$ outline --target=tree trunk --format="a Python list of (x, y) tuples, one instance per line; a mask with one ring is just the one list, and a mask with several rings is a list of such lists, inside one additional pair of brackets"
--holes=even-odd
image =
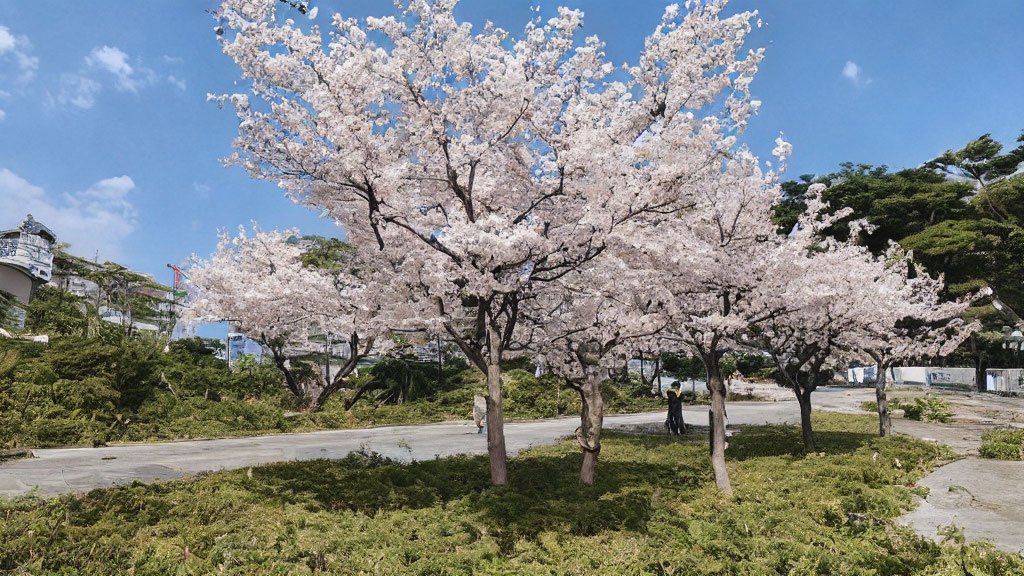
[(499, 333), (496, 328), (488, 322), (488, 341), (489, 351), (487, 359), (487, 440), (492, 485), (507, 485), (507, 460), (503, 424), (503, 413), (500, 374), (501, 344)]
[(804, 391), (796, 390), (797, 399), (800, 407), (801, 419), (801, 429), (805, 452), (809, 453), (817, 451), (816, 450), (811, 420), (811, 390)]
[(972, 334), (969, 338), (970, 344), (970, 348), (973, 358), (975, 367), (976, 389), (980, 392), (985, 392), (987, 389), (986, 381), (987, 373), (987, 368), (984, 357), (984, 351), (978, 346), (976, 334)]
[(702, 357), (707, 374), (707, 385), (711, 394), (712, 410), (710, 438), (711, 448), (711, 460), (717, 487), (727, 495), (732, 495), (732, 490), (724, 455), (726, 440), (725, 410), (726, 388), (722, 377), (717, 355), (712, 354)]
[(891, 434), (891, 416), (887, 402), (886, 389), (886, 370), (882, 369), (880, 363), (875, 383), (877, 408), (879, 417), (879, 432), (880, 436), (884, 437)]
[(600, 437), (603, 421), (603, 401), (600, 388), (603, 380), (600, 367), (587, 365), (586, 369), (587, 377), (578, 389), (582, 401), (581, 418), (581, 424), (576, 431), (576, 437), (583, 452), (583, 461), (580, 473), (580, 482), (585, 485), (594, 485), (595, 471), (600, 450)]

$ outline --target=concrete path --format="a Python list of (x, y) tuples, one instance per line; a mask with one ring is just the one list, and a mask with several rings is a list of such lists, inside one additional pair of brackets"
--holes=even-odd
[(901, 517), (900, 522), (912, 526), (920, 535), (941, 540), (939, 530), (953, 524), (964, 529), (965, 536), (972, 541), (988, 539), (999, 549), (1013, 553), (1024, 553), (1024, 491), (1020, 482), (1024, 477), (1024, 462), (989, 460), (970, 457), (942, 466), (917, 484), (929, 488), (929, 497), (920, 501), (917, 509)]
[[(459, 454), (486, 454), (486, 434), (477, 434), (477, 428), (468, 421), (416, 426), (401, 426), (254, 437), (126, 445), (94, 448), (45, 449), (33, 450), (35, 457), (0, 464), (0, 497), (15, 497), (33, 492), (44, 497), (127, 484), (133, 481), (171, 480), (202, 472), (241, 468), (274, 462), (343, 457), (355, 450), (368, 450), (399, 460), (420, 460)], [(507, 451), (511, 455), (531, 446), (550, 444), (572, 435), (579, 424), (579, 417), (505, 423)], [(757, 402), (731, 403), (728, 408), (731, 425), (799, 422), (798, 405), (793, 401), (769, 403)], [(606, 428), (660, 425), (665, 419), (664, 412), (606, 416)], [(706, 407), (690, 407), (684, 411), (685, 422), (701, 424), (707, 423)]]

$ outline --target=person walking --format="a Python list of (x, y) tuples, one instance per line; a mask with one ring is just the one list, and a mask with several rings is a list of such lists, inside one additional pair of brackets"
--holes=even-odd
[(473, 402), (473, 420), (478, 428), (478, 433), (482, 433), (484, 429), (486, 418), (486, 398), (480, 395), (474, 395)]
[(666, 393), (668, 400), (668, 425), (670, 432), (674, 435), (679, 435), (685, 432), (685, 426), (682, 414), (682, 401), (678, 389), (668, 389)]

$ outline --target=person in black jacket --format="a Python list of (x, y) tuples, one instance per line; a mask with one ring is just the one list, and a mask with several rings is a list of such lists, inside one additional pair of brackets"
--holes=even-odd
[(682, 401), (679, 394), (679, 390), (675, 389), (670, 389), (666, 392), (668, 400), (668, 426), (671, 433), (675, 435), (681, 434), (685, 432), (685, 426), (682, 414)]

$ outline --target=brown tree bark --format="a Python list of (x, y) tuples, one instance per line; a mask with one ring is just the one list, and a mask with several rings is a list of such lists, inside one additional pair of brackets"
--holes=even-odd
[(801, 419), (801, 429), (805, 452), (810, 453), (816, 451), (815, 443), (811, 421), (811, 390), (797, 391), (797, 397), (800, 409)]
[(725, 428), (725, 405), (727, 390), (722, 377), (717, 355), (710, 354), (702, 356), (707, 374), (707, 384), (711, 394), (712, 412), (710, 437), (711, 447), (711, 460), (717, 487), (727, 495), (732, 495), (732, 490), (724, 455), (726, 441)]
[(600, 388), (606, 377), (599, 365), (600, 357), (600, 344), (587, 347), (581, 346), (577, 354), (585, 372), (585, 377), (582, 383), (573, 386), (580, 394), (582, 406), (581, 413), (581, 424), (577, 429), (575, 435), (583, 453), (583, 460), (580, 473), (580, 482), (585, 485), (593, 485), (595, 480), (596, 467), (600, 450), (600, 438), (603, 422), (603, 401)]

